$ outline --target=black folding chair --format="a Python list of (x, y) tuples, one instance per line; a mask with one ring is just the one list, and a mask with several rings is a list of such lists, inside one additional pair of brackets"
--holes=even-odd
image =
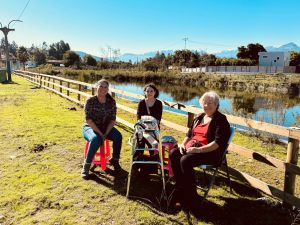
[(230, 128), (230, 135), (227, 146), (221, 158), (221, 163), (220, 161), (219, 165), (214, 165), (204, 164), (199, 166), (200, 169), (203, 169), (204, 175), (206, 178), (206, 171), (208, 170), (212, 171), (211, 179), (210, 179), (208, 187), (205, 189), (202, 188), (205, 194), (204, 193), (204, 198), (205, 200), (207, 196), (209, 191), (214, 184), (215, 180), (215, 177), (218, 175), (220, 167), (224, 166), (226, 170), (228, 184), (230, 188), (230, 192), (232, 193), (231, 182), (229, 173), (228, 168), (226, 155), (228, 152), (227, 148), (231, 142), (235, 132), (235, 128), (231, 127)]

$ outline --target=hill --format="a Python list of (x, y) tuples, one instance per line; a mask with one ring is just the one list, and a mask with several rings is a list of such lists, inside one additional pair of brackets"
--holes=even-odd
[[(158, 51), (153, 51), (149, 52), (146, 52), (142, 54), (128, 53), (121, 54), (118, 60), (127, 62), (131, 61), (134, 63), (139, 62), (147, 58), (154, 57), (157, 52)], [(300, 47), (296, 44), (292, 42), (285, 44), (278, 47), (271, 46), (265, 47), (268, 52), (272, 52), (281, 51), (285, 52), (292, 51), (300, 51)], [(214, 53), (217, 57), (224, 58), (236, 58), (237, 50), (238, 49), (234, 50), (224, 50), (220, 52)], [(166, 54), (164, 55), (173, 54), (174, 54), (175, 50), (161, 50), (158, 52)], [(78, 54), (79, 54), (82, 59), (87, 53), (80, 51), (74, 51)], [(101, 57), (92, 55), (97, 61), (99, 61), (104, 58)], [(204, 51), (198, 50), (198, 52), (202, 53), (206, 53)], [(193, 50), (191, 51), (195, 51), (197, 50)]]

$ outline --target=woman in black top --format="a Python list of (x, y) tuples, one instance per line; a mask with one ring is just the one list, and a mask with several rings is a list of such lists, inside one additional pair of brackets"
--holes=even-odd
[(203, 164), (219, 164), (224, 151), (226, 149), (230, 134), (230, 126), (225, 115), (224, 115), (218, 111), (219, 105), (219, 97), (215, 92), (211, 91), (203, 94), (199, 101), (203, 108), (204, 112), (195, 118), (181, 145), (171, 151), (170, 155), (169, 155), (176, 182), (175, 188), (177, 197), (176, 204), (178, 206), (182, 205), (186, 208), (193, 208), (197, 203), (198, 195), (197, 195), (194, 171), (194, 167)]
[[(150, 115), (157, 119), (157, 120), (159, 124), (162, 116), (162, 102), (156, 99), (159, 95), (159, 92), (155, 85), (150, 83), (150, 84), (145, 85), (144, 89), (145, 99), (142, 100), (138, 103), (137, 116), (138, 119), (141, 119), (141, 116), (146, 115)], [(149, 111), (148, 113), (147, 107), (148, 106)]]
[[(137, 115), (137, 119), (141, 119), (142, 116), (147, 115), (153, 116), (157, 121), (158, 125), (159, 126), (162, 116), (162, 102), (156, 98), (159, 96), (159, 92), (155, 85), (151, 83), (145, 85), (144, 90), (145, 99), (141, 100), (138, 104)], [(147, 143), (147, 145), (150, 149), (151, 145), (149, 142), (148, 144), (144, 137), (139, 145), (139, 148), (145, 148), (145, 144)], [(143, 151), (136, 151), (135, 158), (139, 157), (143, 155)], [(150, 151), (151, 156), (153, 152), (154, 151)]]

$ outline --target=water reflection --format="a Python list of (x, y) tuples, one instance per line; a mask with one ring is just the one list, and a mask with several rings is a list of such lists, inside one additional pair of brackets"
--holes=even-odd
[[(263, 93), (247, 91), (238, 91), (230, 89), (226, 90), (223, 89), (215, 90), (221, 96), (220, 108), (223, 112), (234, 115), (250, 118), (257, 120), (285, 126), (295, 126), (299, 125), (300, 109), (300, 100), (299, 96), (293, 96), (288, 94), (274, 93)], [(173, 85), (156, 83), (157, 86), (160, 91), (160, 99), (175, 102), (180, 102), (189, 105), (194, 105), (200, 107), (198, 100), (201, 95), (210, 89), (204, 86), (194, 87), (187, 85)], [(143, 89), (144, 83), (132, 82), (128, 83), (111, 81), (113, 89), (114, 88), (139, 94), (143, 94)], [(69, 76), (66, 78), (74, 79), (90, 83), (93, 83), (102, 78), (97, 76)], [(293, 123), (297, 122), (297, 124)]]
[(254, 114), (257, 112), (257, 108), (255, 107), (256, 99), (255, 97), (242, 95), (237, 95), (233, 97), (233, 109), (238, 112), (239, 112), (243, 115)]

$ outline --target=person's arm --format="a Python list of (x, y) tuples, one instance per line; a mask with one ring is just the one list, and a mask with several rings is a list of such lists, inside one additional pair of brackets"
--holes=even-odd
[(163, 110), (163, 106), (161, 101), (159, 100), (155, 100), (158, 102), (157, 109), (157, 119), (159, 123), (160, 123), (162, 116)]
[(110, 132), (113, 127), (114, 127), (116, 120), (117, 109), (115, 100), (113, 100), (113, 102), (111, 112), (111, 117), (110, 115), (111, 120), (110, 120), (105, 132), (103, 136), (103, 140), (105, 139)]
[(186, 150), (187, 153), (206, 153), (214, 151), (219, 148), (219, 145), (214, 141), (206, 145), (199, 147), (191, 147)]
[(86, 122), (89, 126), (90, 127), (91, 127), (93, 131), (97, 133), (102, 137), (103, 135), (102, 133), (96, 125), (93, 120), (94, 113), (93, 108), (93, 102), (94, 100), (92, 96), (91, 98), (87, 99), (85, 104), (84, 106), (85, 118)]
[(182, 142), (183, 143), (178, 145), (179, 150), (182, 155), (185, 154), (187, 153), (185, 152), (187, 152), (185, 147), (186, 143), (192, 138), (190, 138), (186, 136)]
[(110, 132), (112, 128), (113, 128), (115, 124), (115, 120), (111, 120), (107, 127), (107, 128), (103, 136), (103, 141), (105, 139)]
[(137, 118), (138, 120), (141, 119), (142, 113), (142, 100), (138, 103), (137, 114)]
[(86, 122), (89, 126), (90, 127), (91, 127), (93, 131), (97, 133), (103, 138), (103, 134), (96, 125), (93, 121), (92, 119), (87, 119)]

